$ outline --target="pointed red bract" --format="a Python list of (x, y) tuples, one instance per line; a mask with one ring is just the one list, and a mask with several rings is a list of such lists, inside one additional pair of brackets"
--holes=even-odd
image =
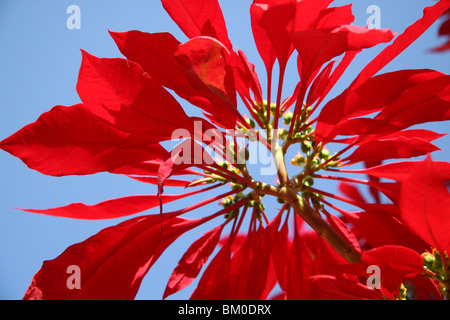
[(351, 87), (357, 87), (370, 78), (378, 72), (402, 52), (416, 40), (450, 7), (450, 0), (439, 0), (439, 2), (432, 6), (425, 8), (424, 11), (423, 17), (418, 20), (406, 29), (403, 33), (396, 38), (394, 42), (385, 49), (369, 63), (363, 69), (352, 83)]
[(218, 243), (222, 231), (224, 226), (222, 225), (211, 230), (194, 242), (185, 253), (174, 270), (170, 278), (163, 296), (164, 299), (188, 286), (198, 275), (201, 269), (206, 262)]
[(348, 300), (380, 300), (383, 298), (379, 292), (364, 285), (356, 282), (345, 279), (342, 279), (335, 276), (327, 275), (318, 275), (312, 277), (312, 283), (314, 288), (328, 293), (342, 297), (341, 299)]
[[(402, 184), (402, 190), (400, 202), (401, 214), (401, 220), (419, 236), (432, 246), (437, 248), (441, 252), (450, 250), (450, 235), (448, 231), (450, 227), (450, 222), (448, 218), (448, 214), (450, 206), (450, 196), (448, 188), (448, 181), (450, 181), (450, 164), (444, 162), (441, 166), (437, 166), (429, 156), (427, 159), (417, 164), (410, 172)], [(441, 170), (443, 164), (447, 170)]]
[[(60, 217), (91, 220), (110, 219), (127, 216), (142, 212), (158, 206), (160, 204), (158, 195), (138, 195), (136, 196), (130, 196), (104, 201), (94, 205), (87, 205), (83, 203), (73, 203), (69, 205), (61, 207), (48, 209), (19, 209), (28, 212), (42, 214)], [(167, 203), (186, 197), (185, 193), (178, 195), (163, 195), (161, 199), (163, 203)]]
[[(309, 250), (301, 236), (298, 232), (297, 228), (294, 228), (294, 237), (288, 262), (286, 284), (286, 298), (290, 300), (303, 300), (312, 298), (311, 283), (310, 277), (314, 274), (313, 262), (311, 254)], [(297, 219), (296, 215), (294, 219)]]
[(292, 36), (292, 40), (295, 47), (298, 51), (302, 62), (302, 71), (301, 75), (302, 81), (308, 81), (311, 75), (325, 63), (334, 58), (348, 51), (357, 51), (365, 48), (369, 48), (381, 43), (391, 41), (394, 35), (389, 29), (370, 29), (349, 25), (344, 26), (334, 27), (325, 29), (305, 30), (295, 31)]
[(177, 129), (184, 128), (192, 132), (192, 121), (186, 114), (178, 102), (159, 84), (152, 79), (134, 62), (118, 58), (97, 58), (83, 51), (83, 60), (79, 75), (77, 86), (78, 93), (90, 112), (104, 119), (122, 131), (147, 135), (155, 142), (170, 140), (173, 132)]
[(104, 171), (111, 171), (119, 167), (140, 162), (148, 159), (161, 157), (159, 146), (153, 146), (151, 139), (123, 132), (87, 111), (84, 105), (79, 104), (70, 107), (58, 106), (43, 114), (33, 123), (26, 126), (8, 138), (0, 142), (0, 148), (21, 159), (27, 166), (44, 174), (54, 176), (79, 175), (92, 174)]
[(202, 95), (206, 97), (217, 107), (221, 108), (228, 113), (227, 128), (234, 128), (236, 119), (239, 114), (237, 110), (236, 94), (232, 70), (230, 65), (226, 61), (229, 52), (221, 43), (214, 39), (209, 37), (197, 37), (179, 46), (175, 54), (181, 66), (186, 72), (191, 85), (197, 88)]
[[(163, 251), (182, 234), (199, 224), (199, 220), (189, 220), (176, 217), (164, 221), (161, 229), (159, 214), (131, 219), (115, 226), (104, 229), (92, 237), (80, 243), (70, 246), (59, 256), (53, 260), (45, 261), (38, 273), (34, 276), (31, 284), (24, 296), (26, 300), (44, 299), (55, 300), (78, 299), (111, 299), (115, 300), (122, 299), (128, 300), (134, 298), (145, 275)], [(69, 266), (75, 266), (79, 267), (80, 289), (74, 290), (68, 283), (69, 274), (67, 272)]]
[(218, 0), (161, 0), (162, 3), (166, 11), (177, 24), (180, 28), (190, 39), (199, 36), (213, 36), (210, 31), (213, 30), (216, 38), (230, 49), (232, 49), (232, 46), (228, 38), (227, 30), (224, 18)]
[(254, 40), (259, 53), (265, 65), (267, 73), (271, 74), (276, 58), (276, 54), (274, 49), (265, 31), (259, 24), (261, 17), (268, 7), (269, 0), (254, 0), (250, 7), (251, 23)]
[(211, 108), (208, 99), (202, 96), (190, 83), (175, 57), (175, 53), (180, 43), (175, 37), (168, 33), (146, 33), (138, 31), (130, 31), (121, 33), (110, 32), (120, 51), (130, 60), (139, 64), (147, 74), (157, 81), (163, 86), (173, 90), (180, 96), (193, 104), (202, 108)]
[(380, 268), (380, 290), (383, 295), (389, 299), (395, 299), (395, 296), (400, 297), (399, 292), (401, 284), (405, 278), (412, 277), (422, 273), (423, 269), (423, 263), (421, 255), (413, 250), (405, 247), (397, 246), (385, 246), (362, 252), (361, 262), (367, 266), (376, 266)]
[(388, 159), (409, 158), (428, 154), (441, 149), (424, 140), (417, 138), (412, 138), (410, 139), (403, 137), (398, 138), (367, 142), (359, 146), (352, 154), (344, 159), (350, 162), (345, 164), (350, 164), (365, 161), (379, 161)]

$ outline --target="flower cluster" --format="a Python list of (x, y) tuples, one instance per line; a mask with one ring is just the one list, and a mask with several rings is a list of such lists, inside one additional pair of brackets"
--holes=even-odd
[[(134, 215), (158, 207), (159, 213), (136, 216), (69, 247), (57, 258), (45, 262), (33, 279), (23, 299), (133, 299), (145, 275), (167, 248), (182, 235), (207, 222), (214, 221), (218, 224), (191, 244), (170, 276), (163, 299), (187, 287), (202, 273), (191, 299), (367, 299), (442, 298), (450, 294), (450, 278), (448, 254), (450, 250), (449, 196), (450, 163), (433, 161), (429, 154), (438, 149), (432, 142), (443, 135), (432, 131), (410, 127), (423, 123), (450, 120), (450, 76), (434, 70), (404, 70), (379, 74), (380, 70), (425, 32), (450, 6), (450, 0), (441, 0), (424, 10), (424, 15), (398, 36), (387, 29), (371, 29), (354, 25), (351, 5), (332, 7), (332, 0), (254, 0), (250, 7), (251, 25), (256, 46), (266, 69), (268, 87), (263, 91), (256, 69), (243, 52), (231, 44), (218, 0), (161, 0), (163, 7), (190, 40), (182, 43), (169, 33), (148, 33), (133, 31), (110, 34), (125, 58), (98, 58), (84, 51), (76, 89), (83, 103), (71, 106), (56, 106), (16, 133), (0, 142), (0, 148), (19, 158), (30, 168), (51, 176), (84, 175), (107, 171), (158, 186), (158, 194), (123, 197), (91, 205), (76, 203), (52, 209), (22, 209), (29, 212), (78, 219), (109, 219)], [(358, 53), (382, 43), (391, 43), (365, 67), (345, 90), (331, 99), (329, 93)], [(249, 166), (254, 156), (254, 142), (269, 152), (275, 169), (273, 185), (256, 179)], [(283, 99), (283, 80), (291, 56), (296, 56), (299, 81), (294, 90)], [(80, 289), (67, 287), (67, 268), (70, 264), (78, 266), (83, 276)], [(220, 203), (220, 210), (200, 218), (189, 218), (189, 213), (212, 203)], [(205, 117), (189, 116), (168, 90), (198, 108)], [(316, 186), (319, 179), (337, 180), (342, 196)], [(186, 206), (188, 198), (212, 190), (218, 193), (213, 197)], [(269, 214), (263, 201), (270, 197), (277, 199), (280, 208)], [(166, 212), (163, 205), (173, 201), (180, 203), (180, 210)], [(381, 273), (374, 286), (368, 273), (374, 267)], [(172, 150), (165, 150), (162, 142), (181, 140)], [(277, 87), (272, 90), (275, 62), (279, 68)], [(171, 187), (185, 187), (186, 193), (166, 194)], [(357, 185), (368, 187), (372, 201), (363, 196)], [(349, 211), (336, 203), (347, 203), (358, 210)], [(398, 160), (424, 156), (422, 161)]]

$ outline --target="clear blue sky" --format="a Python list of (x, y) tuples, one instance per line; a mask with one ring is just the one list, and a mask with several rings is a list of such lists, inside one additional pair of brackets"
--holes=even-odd
[[(80, 48), (100, 57), (122, 57), (107, 31), (117, 31), (139, 30), (147, 32), (170, 32), (181, 41), (186, 41), (185, 37), (167, 15), (158, 0), (70, 0), (35, 0), (0, 0), (0, 37), (1, 41), (0, 60), (0, 140), (9, 136), (24, 126), (36, 120), (39, 115), (56, 105), (71, 105), (79, 102), (75, 87), (81, 59)], [(29, 169), (18, 159), (4, 152), (0, 153), (0, 299), (21, 299), (35, 273), (39, 270), (43, 261), (55, 258), (69, 245), (82, 241), (105, 227), (117, 224), (124, 219), (92, 222), (66, 219), (26, 213), (11, 208), (46, 208), (60, 206), (75, 202), (92, 204), (109, 199), (128, 195), (156, 193), (154, 187), (136, 182), (124, 177), (107, 174), (58, 178), (48, 177)], [(381, 9), (381, 27), (400, 33), (410, 24), (421, 16), (423, 7), (435, 1), (403, 0), (358, 0), (353, 8), (356, 19), (355, 24), (364, 25), (369, 15), (365, 12), (369, 5), (378, 5)], [(227, 24), (231, 42), (246, 53), (250, 61), (256, 65), (264, 88), (265, 72), (256, 51), (252, 37), (248, 10), (251, 0), (222, 0), (221, 4)], [(450, 73), (449, 54), (430, 54), (427, 49), (443, 42), (437, 36), (438, 25), (434, 25), (425, 35), (384, 70), (429, 68)], [(144, 280), (137, 299), (160, 299), (170, 274), (186, 248), (202, 232), (207, 230), (207, 226), (200, 230), (182, 237), (157, 262)], [(382, 46), (358, 57), (357, 62), (349, 69), (335, 94), (341, 91), (373, 55), (381, 50)], [(70, 30), (65, 26), (68, 15), (65, 10), (74, 3), (81, 8), (81, 30)], [(436, 145), (445, 150), (434, 153), (434, 159), (446, 160), (450, 159), (450, 137), (445, 137), (436, 141)], [(297, 77), (294, 72), (288, 70), (285, 94), (295, 85)], [(441, 133), (449, 132), (447, 123), (425, 126)], [(195, 216), (205, 215), (220, 207), (214, 206), (196, 212)], [(173, 298), (182, 299), (189, 297), (192, 288), (173, 296)], [(344, 4), (350, 1), (335, 1), (336, 5)]]

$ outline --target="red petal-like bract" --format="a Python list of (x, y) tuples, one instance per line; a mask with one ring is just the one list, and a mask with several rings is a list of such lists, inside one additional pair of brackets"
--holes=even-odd
[(363, 83), (377, 73), (416, 40), (450, 7), (450, 0), (438, 0), (440, 1), (433, 6), (425, 8), (423, 17), (407, 28), (402, 34), (398, 36), (392, 44), (385, 49), (376, 57), (360, 72), (358, 76), (353, 82), (351, 86), (356, 87)]
[(229, 53), (225, 47), (221, 43), (214, 39), (209, 37), (197, 37), (183, 44), (179, 45), (175, 55), (181, 66), (185, 71), (191, 84), (198, 89), (200, 93), (207, 98), (218, 107), (228, 111), (229, 123), (228, 121), (229, 128), (233, 128), (235, 119), (238, 115), (235, 88), (231, 66), (227, 63), (226, 58)]
[(315, 289), (319, 290), (335, 295), (340, 296), (344, 300), (378, 300), (382, 299), (382, 297), (377, 290), (371, 289), (364, 285), (350, 280), (329, 275), (318, 275), (312, 277), (312, 284)]
[(259, 54), (264, 62), (268, 74), (272, 73), (272, 69), (276, 59), (276, 54), (274, 49), (265, 31), (259, 24), (261, 17), (268, 7), (268, 0), (254, 0), (250, 7), (251, 23), (253, 35)]
[(450, 180), (450, 164), (445, 162), (438, 166), (429, 156), (424, 162), (419, 162), (409, 173), (405, 178), (402, 184), (402, 191), (400, 200), (401, 216), (401, 220), (418, 235), (441, 252), (445, 251), (450, 252), (450, 222), (448, 215), (450, 204), (450, 195), (448, 187), (448, 183)]
[[(298, 31), (294, 32), (292, 37), (294, 45), (298, 51), (302, 62), (302, 77), (303, 81), (308, 81), (310, 76), (325, 63), (331, 59), (340, 55), (348, 51), (357, 51), (365, 48), (369, 48), (381, 43), (391, 41), (394, 35), (390, 30), (369, 29), (361, 27), (348, 25), (348, 26), (333, 27), (326, 29), (319, 29), (303, 31)], [(316, 52), (320, 52), (319, 56)]]
[[(97, 234), (82, 242), (69, 247), (59, 256), (53, 260), (45, 261), (39, 272), (35, 275), (30, 286), (25, 294), (24, 299), (30, 300), (39, 299), (59, 300), (64, 299), (110, 299), (114, 300), (123, 299), (128, 300), (134, 298), (144, 276), (166, 248), (181, 235), (201, 223), (201, 219), (191, 220), (176, 217), (165, 220), (162, 226), (159, 214), (131, 219), (112, 227), (104, 229)], [(78, 266), (81, 281), (79, 290), (72, 290), (68, 284), (68, 268), (73, 265)]]
[(54, 176), (77, 175), (91, 174), (104, 171), (111, 171), (122, 166), (137, 163), (153, 158), (157, 159), (164, 157), (167, 152), (158, 145), (153, 145), (151, 139), (144, 137), (120, 131), (110, 124), (89, 112), (84, 105), (79, 104), (70, 107), (58, 106), (41, 115), (37, 121), (26, 126), (10, 137), (0, 142), (0, 148), (21, 159), (27, 166), (44, 174)]
[(424, 155), (440, 149), (427, 141), (417, 138), (407, 139), (409, 138), (400, 137), (399, 138), (374, 141), (365, 143), (360, 146), (349, 156), (344, 159), (350, 161), (347, 164), (371, 160), (372, 161), (377, 161), (389, 159), (407, 158)]
[(380, 291), (386, 298), (393, 299), (400, 294), (398, 294), (401, 284), (405, 278), (416, 276), (423, 271), (423, 263), (421, 255), (413, 250), (405, 247), (395, 246), (384, 246), (363, 252), (361, 258), (362, 263), (368, 266), (374, 265), (379, 267), (381, 272), (380, 277)]
[(170, 295), (176, 293), (189, 285), (198, 275), (202, 267), (212, 253), (219, 241), (221, 233), (223, 229), (223, 224), (211, 230), (192, 244), (185, 253), (174, 270), (167, 285), (163, 298), (164, 299)]
[(305, 300), (312, 299), (311, 282), (310, 277), (314, 274), (313, 261), (311, 254), (309, 250), (298, 231), (295, 227), (293, 240), (287, 268), (286, 285), (286, 298), (292, 300)]
[[(104, 201), (94, 205), (87, 205), (83, 203), (75, 203), (62, 207), (47, 209), (20, 209), (24, 211), (35, 213), (68, 218), (92, 220), (107, 219), (112, 219), (131, 215), (145, 211), (158, 206), (160, 203), (160, 198), (156, 195), (136, 195)], [(163, 195), (161, 199), (163, 203), (166, 203), (180, 199), (186, 196), (184, 193), (179, 195)]]
[[(180, 28), (190, 39), (199, 36), (214, 36), (229, 49), (233, 49), (228, 37), (227, 30), (224, 18), (218, 0), (161, 0), (162, 3), (166, 11), (177, 24)], [(211, 29), (214, 31), (215, 35), (211, 34)]]
[(104, 119), (120, 130), (132, 133), (137, 133), (149, 136), (154, 142), (158, 142), (171, 139), (173, 132), (178, 129), (184, 128), (192, 132), (192, 122), (175, 98), (159, 84), (148, 76), (137, 63), (123, 59), (117, 58), (97, 58), (83, 51), (83, 60), (80, 70), (77, 86), (77, 90), (82, 100), (87, 106), (90, 112)]

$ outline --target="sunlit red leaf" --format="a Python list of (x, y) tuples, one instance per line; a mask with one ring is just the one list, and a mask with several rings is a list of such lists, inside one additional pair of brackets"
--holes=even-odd
[(379, 267), (381, 272), (380, 277), (380, 290), (383, 295), (390, 299), (394, 299), (398, 295), (401, 283), (403, 282), (405, 278), (416, 276), (423, 271), (423, 260), (419, 253), (407, 247), (397, 246), (392, 245), (390, 246), (384, 246), (363, 252), (361, 256), (362, 263), (368, 266), (373, 265)]
[(367, 65), (364, 68), (353, 82), (351, 86), (353, 87), (357, 87), (377, 73), (385, 66), (408, 47), (428, 29), (450, 6), (450, 0), (441, 0), (433, 6), (425, 7), (423, 17), (418, 20), (407, 28), (404, 32), (397, 37), (394, 42), (385, 49)]
[[(442, 251), (450, 249), (450, 236), (448, 232), (450, 225), (448, 214), (450, 206), (450, 194), (448, 188), (448, 181), (450, 181), (450, 164), (444, 162), (439, 166), (428, 157), (427, 159), (417, 164), (409, 173), (403, 182), (400, 202), (401, 214), (401, 220), (418, 235), (430, 244)], [(446, 170), (439, 170), (445, 165)]]
[(163, 151), (160, 146), (153, 146), (151, 140), (131, 135), (116, 129), (111, 125), (87, 111), (83, 105), (75, 105), (70, 107), (58, 106), (43, 114), (33, 123), (26, 126), (8, 138), (0, 142), (0, 147), (4, 150), (21, 159), (27, 166), (44, 174), (55, 176), (91, 174), (104, 171), (110, 171), (122, 166), (140, 162), (153, 157), (158, 158)]
[(346, 164), (351, 164), (364, 161), (377, 161), (389, 159), (407, 158), (419, 156), (428, 154), (434, 151), (440, 150), (438, 147), (424, 140), (417, 138), (412, 138), (398, 137), (400, 138), (384, 139), (376, 141), (371, 141), (361, 144), (352, 154), (345, 158), (346, 161), (350, 161)]
[[(97, 234), (80, 243), (70, 246), (57, 258), (45, 262), (33, 279), (30, 286), (25, 294), (24, 299), (48, 299), (52, 300), (85, 299), (111, 299), (115, 300), (122, 299), (128, 300), (134, 298), (145, 275), (161, 254), (168, 246), (182, 234), (199, 224), (199, 220), (189, 220), (176, 217), (164, 221), (162, 227), (159, 215), (153, 215), (131, 219), (112, 227), (104, 229)], [(80, 289), (75, 290), (68, 287), (67, 280), (70, 276), (67, 272), (68, 267), (73, 265), (78, 266), (80, 271)]]
[[(158, 195), (137, 195), (135, 196), (130, 196), (104, 201), (94, 205), (87, 205), (83, 203), (73, 203), (66, 206), (48, 209), (19, 209), (28, 212), (48, 215), (68, 218), (94, 220), (105, 219), (112, 219), (132, 215), (156, 207), (160, 204)], [(161, 199), (163, 203), (167, 203), (186, 197), (186, 194), (180, 194), (178, 195), (163, 195)]]
[(250, 8), (251, 23), (254, 40), (260, 56), (264, 62), (266, 69), (267, 73), (270, 74), (276, 59), (276, 54), (274, 49), (265, 31), (259, 24), (262, 15), (267, 9), (269, 0), (254, 0)]
[(286, 285), (286, 298), (290, 300), (299, 300), (310, 299), (312, 298), (311, 283), (310, 276), (314, 275), (314, 266), (311, 254), (309, 250), (301, 236), (295, 228), (293, 240), (287, 268)]
[(156, 142), (170, 140), (174, 130), (182, 128), (192, 131), (192, 122), (180, 105), (161, 85), (149, 77), (138, 64), (128, 60), (117, 58), (98, 58), (83, 51), (83, 59), (77, 85), (77, 90), (82, 100), (90, 111), (123, 131), (148, 135)]
[(307, 81), (311, 75), (325, 63), (334, 58), (348, 51), (357, 51), (365, 48), (369, 48), (381, 43), (391, 41), (394, 35), (390, 30), (371, 29), (350, 25), (335, 27), (324, 29), (320, 29), (295, 31), (292, 36), (292, 40), (295, 47), (298, 51), (302, 61), (302, 80)]
[(218, 243), (223, 228), (223, 224), (209, 231), (193, 243), (184, 254), (171, 276), (168, 283), (164, 294), (163, 299), (181, 290), (189, 285), (198, 275), (201, 269), (206, 262)]
[(183, 69), (187, 72), (188, 78), (192, 86), (198, 89), (201, 94), (209, 99), (213, 104), (227, 112), (229, 116), (227, 120), (230, 128), (234, 127), (235, 121), (238, 116), (235, 87), (233, 76), (232, 67), (227, 63), (226, 58), (229, 53), (227, 49), (218, 41), (209, 37), (197, 37), (183, 44), (179, 45), (175, 55)]
[(316, 275), (311, 278), (313, 287), (318, 290), (340, 297), (345, 300), (380, 300), (383, 298), (379, 292), (364, 285), (360, 283), (346, 279), (339, 278), (335, 276), (329, 275)]
[(181, 97), (195, 105), (204, 108), (210, 108), (210, 102), (206, 98), (201, 96), (197, 90), (189, 82), (174, 55), (180, 43), (175, 37), (168, 33), (146, 33), (138, 31), (130, 31), (121, 33), (111, 32), (110, 33), (121, 52), (127, 59), (138, 63), (143, 69), (149, 75), (163, 86), (173, 90)]
[(161, 0), (163, 6), (166, 11), (177, 24), (180, 28), (190, 39), (199, 36), (212, 36), (209, 28), (213, 29), (218, 40), (221, 41), (230, 50), (232, 46), (228, 38), (227, 30), (224, 18), (218, 0)]

